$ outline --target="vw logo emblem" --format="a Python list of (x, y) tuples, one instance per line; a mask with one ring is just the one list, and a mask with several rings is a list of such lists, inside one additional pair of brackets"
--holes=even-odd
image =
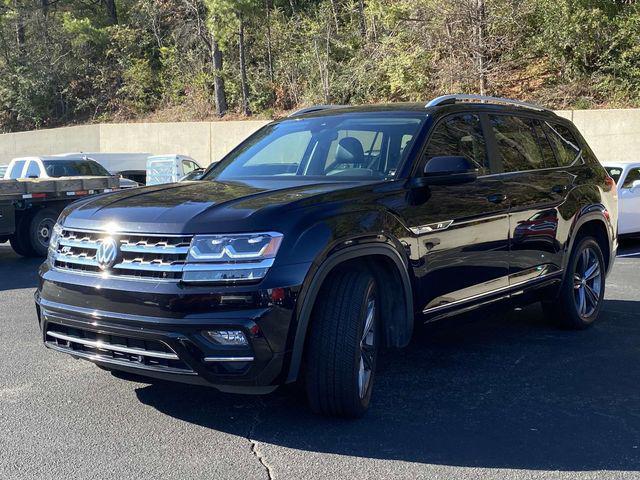
[(107, 270), (111, 268), (115, 263), (118, 257), (118, 244), (112, 237), (108, 237), (103, 239), (96, 252), (95, 258), (98, 263), (99, 268), (102, 270)]

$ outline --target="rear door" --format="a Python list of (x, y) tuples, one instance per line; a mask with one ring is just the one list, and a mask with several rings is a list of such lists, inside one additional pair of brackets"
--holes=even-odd
[(455, 185), (433, 185), (425, 189), (417, 189), (412, 192), (407, 222), (413, 232), (418, 237), (421, 263), (415, 270), (419, 283), (420, 306), (425, 314), (435, 315), (452, 307), (460, 306), (505, 289), (508, 285), (509, 254), (508, 247), (508, 202), (500, 195), (501, 183), (491, 176), (489, 156), (479, 114), (466, 112), (446, 116), (433, 127), (426, 149), (418, 165), (418, 176), (431, 158), (442, 156), (464, 156), (477, 164), (481, 175), (473, 182)]
[(628, 234), (640, 232), (640, 186), (634, 187), (634, 182), (640, 181), (640, 167), (636, 166), (632, 166), (623, 174), (624, 178), (619, 183), (620, 187), (619, 192), (619, 234)]
[(511, 250), (509, 272), (509, 282), (511, 286), (530, 281), (558, 272), (562, 264), (562, 246), (560, 240), (562, 233), (558, 230), (563, 227), (559, 213), (559, 207), (565, 200), (575, 178), (568, 168), (563, 168), (559, 163), (542, 121), (525, 115), (507, 114), (489, 114), (489, 119), (497, 152), (500, 157), (504, 192), (510, 200), (509, 233)]

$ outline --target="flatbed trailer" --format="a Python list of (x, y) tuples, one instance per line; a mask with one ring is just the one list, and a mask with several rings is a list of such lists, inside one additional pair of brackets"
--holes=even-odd
[(46, 256), (51, 233), (59, 215), (66, 206), (79, 199), (91, 195), (113, 191), (119, 188), (119, 181), (117, 177), (64, 177), (55, 179), (30, 179), (0, 180), (0, 244), (9, 241), (14, 251), (20, 255), (30, 257), (42, 257)]

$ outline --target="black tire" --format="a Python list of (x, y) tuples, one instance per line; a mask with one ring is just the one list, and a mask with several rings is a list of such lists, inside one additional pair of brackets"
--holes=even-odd
[(375, 373), (379, 339), (379, 327), (378, 314), (380, 308), (374, 276), (367, 272), (356, 269), (345, 269), (331, 276), (326, 280), (319, 293), (312, 317), (305, 354), (305, 385), (310, 408), (316, 413), (331, 416), (354, 418), (361, 417), (367, 410), (370, 402)]
[(578, 240), (576, 245), (572, 252), (567, 266), (567, 270), (557, 298), (555, 302), (543, 301), (543, 308), (546, 315), (562, 328), (581, 330), (589, 327), (596, 321), (601, 311), (605, 290), (605, 264), (600, 246), (593, 237), (585, 237)]
[(18, 255), (25, 257), (34, 257), (36, 255), (32, 248), (29, 236), (29, 227), (30, 229), (32, 215), (25, 213), (19, 217), (14, 234), (9, 237), (9, 241), (12, 248)]
[(31, 249), (36, 257), (46, 257), (48, 251), (49, 241), (53, 228), (57, 221), (60, 212), (50, 208), (44, 208), (35, 213), (32, 217), (29, 226), (28, 235)]

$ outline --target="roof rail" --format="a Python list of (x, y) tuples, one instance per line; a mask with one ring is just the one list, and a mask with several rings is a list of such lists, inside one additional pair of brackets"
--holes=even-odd
[(426, 104), (425, 107), (432, 107), (466, 102), (469, 103), (483, 103), (492, 104), (511, 105), (538, 111), (549, 111), (548, 109), (540, 106), (516, 100), (504, 98), (479, 95), (461, 94), (453, 94), (451, 95), (444, 95), (433, 99)]
[(288, 118), (297, 116), (309, 113), (320, 111), (331, 109), (342, 108), (346, 105), (313, 105), (315, 106), (306, 107), (293, 112), (287, 116)]

